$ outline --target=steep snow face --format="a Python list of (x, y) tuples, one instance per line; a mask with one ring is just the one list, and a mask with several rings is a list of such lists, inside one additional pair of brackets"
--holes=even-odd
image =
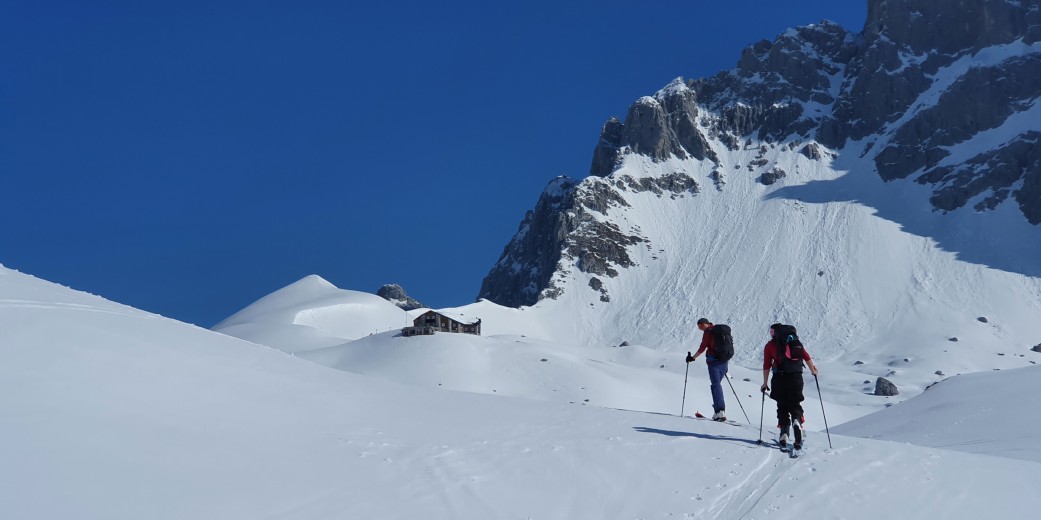
[[(772, 151), (784, 147), (833, 170), (817, 176), (804, 165), (792, 187), (850, 172), (898, 182), (892, 190), (871, 189), (882, 198), (861, 198), (861, 179), (811, 184), (808, 189), (772, 191), (769, 195), (806, 202), (860, 202), (877, 210), (880, 215), (970, 261), (1028, 276), (1041, 277), (1037, 240), (1041, 214), (1041, 162), (1036, 144), (1041, 136), (1037, 115), (1041, 90), (1041, 10), (1032, 4), (973, 0), (952, 11), (933, 1), (887, 2), (869, 1), (869, 18), (862, 34), (852, 34), (829, 22), (791, 29), (771, 42), (764, 40), (746, 48), (736, 68), (702, 80), (675, 80), (652, 96), (643, 96), (630, 107), (624, 122), (613, 117), (605, 124), (592, 160), (591, 176), (609, 178), (611, 185), (626, 175), (633, 190), (662, 190), (645, 185), (649, 180), (667, 178), (671, 187), (697, 194), (705, 184), (726, 191), (738, 176), (749, 176), (768, 186), (795, 173), (791, 160)], [(630, 250), (648, 245), (642, 233), (630, 233), (603, 210), (608, 203), (632, 204), (591, 179), (575, 185), (552, 211), (541, 201), (484, 281), (479, 296), (507, 306), (532, 305), (543, 298), (555, 298), (564, 291), (554, 278), (574, 265), (584, 273), (607, 274), (632, 265)], [(974, 219), (971, 213), (1017, 211), (1018, 219)], [(943, 223), (914, 208), (929, 208), (961, 216)], [(1002, 224), (998, 239), (982, 244), (964, 237), (990, 235), (994, 222)], [(633, 157), (649, 159), (656, 171), (632, 171)], [(748, 223), (758, 216), (779, 218), (778, 213), (743, 213)], [(910, 206), (894, 210), (889, 201), (895, 197)], [(715, 207), (713, 214), (733, 210)]]
[(334, 345), (372, 334), (406, 326), (406, 313), (394, 304), (373, 294), (339, 289), (319, 276), (311, 275), (264, 297), (215, 326), (213, 330), (278, 348), (289, 353)]
[[(705, 79), (674, 82), (633, 104), (624, 122), (614, 118), (605, 123), (587, 180), (577, 181), (551, 207), (545, 194), (484, 281), (479, 297), (526, 309), (549, 337), (561, 342), (606, 346), (626, 341), (676, 353), (689, 350), (699, 338), (693, 323), (701, 316), (732, 325), (739, 344), (736, 362), (748, 368), (758, 362), (767, 326), (778, 320), (798, 325), (813, 354), (843, 373), (848, 391), (864, 391), (863, 382), (883, 375), (914, 393), (948, 374), (1028, 365), (1028, 348), (1041, 340), (1031, 323), (1041, 310), (1041, 176), (1039, 151), (1041, 92), (1041, 11), (1027, 3), (970, 1), (963, 12), (943, 16), (962, 21), (941, 31), (918, 18), (944, 8), (938, 2), (870, 2), (873, 15), (863, 34), (851, 34), (831, 22), (798, 28), (746, 48), (736, 69)], [(906, 18), (914, 19), (915, 33), (895, 25)]]
[[(799, 146), (760, 146), (718, 155), (731, 161), (720, 165), (692, 159), (656, 161), (630, 154), (612, 176), (588, 178), (573, 189), (577, 200), (587, 193), (610, 193), (594, 204), (572, 206), (570, 213), (584, 212), (584, 220), (640, 240), (576, 252), (569, 241), (541, 301), (522, 310), (533, 329), (512, 331), (582, 345), (608, 347), (627, 342), (676, 354), (696, 348), (700, 335), (694, 324), (700, 316), (732, 325), (738, 345), (734, 363), (753, 370), (760, 362), (768, 324), (778, 321), (796, 324), (811, 352), (828, 372), (825, 391), (846, 395), (854, 402), (882, 376), (894, 381), (905, 395), (912, 395), (946, 376), (974, 371), (1027, 366), (1035, 356), (1028, 348), (1041, 340), (1033, 324), (1041, 309), (1041, 282), (1038, 278), (987, 266), (1015, 262), (1027, 271), (1041, 267), (1041, 233), (1010, 206), (987, 212), (958, 212), (946, 215), (920, 210), (927, 188), (885, 182), (872, 172), (867, 160), (836, 159), (822, 146), (823, 160), (806, 157)], [(636, 189), (640, 179), (659, 180), (678, 171), (706, 185), (720, 178), (718, 171), (730, 172), (725, 187), (678, 193)], [(791, 173), (765, 185), (747, 167), (759, 160)], [(918, 223), (910, 230), (898, 223), (912, 218)], [(941, 244), (958, 244), (957, 252), (947, 251)], [(590, 269), (590, 259), (599, 260), (599, 270)], [(624, 257), (599, 253), (624, 250)]]
[[(589, 178), (581, 184), (599, 185), (616, 196), (600, 211), (585, 209), (591, 220), (609, 221), (624, 235), (640, 236), (641, 243), (625, 247), (628, 267), (606, 260), (610, 272), (584, 272), (581, 257), (562, 260), (550, 286), (563, 289), (555, 299), (545, 298), (527, 311), (544, 314), (547, 323), (559, 325), (551, 334), (558, 339), (594, 345), (612, 345), (626, 340), (676, 351), (692, 340), (695, 321), (702, 316), (733, 324), (740, 340), (755, 344), (765, 339), (766, 325), (780, 320), (801, 325), (804, 335), (828, 360), (862, 349), (867, 356), (899, 350), (918, 350), (925, 345), (946, 346), (950, 337), (970, 338), (978, 346), (989, 343), (1027, 346), (1037, 344), (1028, 318), (1041, 310), (1041, 286), (1036, 278), (994, 269), (975, 263), (991, 249), (1007, 245), (1017, 251), (1035, 251), (1038, 256), (1021, 261), (1038, 263), (1041, 233), (1009, 212), (967, 213), (953, 216), (919, 211), (910, 205), (922, 191), (888, 184), (854, 166), (845, 172), (838, 163), (822, 164), (786, 147), (772, 147), (764, 153), (756, 149), (734, 156), (740, 166), (759, 156), (793, 173), (769, 187), (744, 174), (729, 177), (726, 190), (710, 190), (679, 197), (629, 190), (621, 177), (652, 178), (683, 169), (695, 178), (709, 178), (715, 166), (701, 162), (672, 160), (660, 164), (634, 155), (610, 178)], [(945, 252), (933, 239), (908, 232), (859, 200), (884, 202), (882, 212), (916, 213), (922, 229), (976, 246), (979, 255)], [(814, 192), (834, 190), (836, 201), (814, 198)], [(977, 320), (982, 315), (1003, 324), (1000, 331)], [(570, 320), (553, 318), (562, 314), (573, 316)]]

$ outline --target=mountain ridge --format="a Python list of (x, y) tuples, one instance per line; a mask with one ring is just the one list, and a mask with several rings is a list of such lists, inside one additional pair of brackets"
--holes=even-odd
[[(1041, 14), (1037, 5), (979, 0), (961, 2), (959, 9), (926, 0), (902, 2), (868, 1), (869, 16), (861, 33), (852, 33), (828, 21), (788, 30), (772, 42), (764, 40), (745, 48), (735, 68), (701, 80), (676, 79), (652, 96), (644, 96), (631, 105), (624, 122), (612, 117), (604, 124), (587, 180), (554, 179), (483, 281), (478, 296), (509, 306), (533, 305), (542, 299), (559, 297), (563, 289), (550, 272), (564, 273), (572, 268), (601, 277), (632, 266), (631, 251), (646, 242), (640, 233), (623, 232), (614, 221), (589, 217), (620, 201), (619, 191), (591, 181), (593, 177), (617, 179), (635, 188), (697, 195), (709, 186), (725, 191), (737, 176), (754, 176), (759, 183), (777, 188), (763, 197), (800, 199), (807, 193), (803, 187), (822, 179), (792, 180), (796, 173), (771, 151), (782, 146), (849, 176), (876, 175), (886, 183), (913, 183), (926, 189), (922, 202), (909, 201), (942, 214), (959, 213), (950, 223), (981, 235), (989, 233), (991, 222), (963, 214), (996, 212), (1006, 205), (1016, 205), (1027, 228), (1008, 218), (997, 219), (1016, 230), (998, 233), (1012, 254), (985, 252), (935, 221), (905, 212), (883, 216), (974, 263), (1031, 276), (1041, 275), (1041, 264), (1028, 259), (1041, 256), (1036, 228), (1041, 221), (1041, 162), (1038, 150), (1041, 82)], [(829, 174), (826, 186), (816, 185), (804, 202), (832, 200), (852, 183)], [(645, 176), (624, 169), (627, 159), (644, 156), (663, 171)], [(957, 29), (947, 29), (936, 20), (949, 20)], [(874, 202), (885, 213), (885, 201)], [(691, 177), (692, 169), (708, 171)], [(596, 292), (604, 286), (591, 282)]]

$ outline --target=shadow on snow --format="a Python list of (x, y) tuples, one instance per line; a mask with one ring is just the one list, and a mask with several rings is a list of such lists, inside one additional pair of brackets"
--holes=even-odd
[(970, 204), (951, 212), (944, 212), (933, 207), (929, 200), (933, 187), (920, 185), (913, 180), (916, 173), (903, 180), (884, 182), (877, 173), (871, 161), (852, 157), (838, 156), (832, 166), (837, 171), (847, 171), (845, 175), (832, 180), (815, 180), (802, 184), (783, 187), (767, 195), (765, 199), (786, 199), (812, 204), (851, 202), (872, 208), (877, 216), (897, 224), (907, 233), (933, 239), (939, 248), (955, 254), (958, 259), (1000, 270), (1035, 277), (1041, 277), (1041, 225), (1035, 226), (1029, 223), (1012, 197), (995, 211), (975, 211)]
[(751, 447), (759, 447), (757, 440), (739, 438), (733, 437), (707, 434), (692, 432), (685, 432), (666, 430), (648, 427), (638, 427), (633, 429), (642, 433), (650, 433), (662, 435), (670, 437), (691, 437), (708, 440), (712, 440), (728, 442), (740, 445), (748, 445)]

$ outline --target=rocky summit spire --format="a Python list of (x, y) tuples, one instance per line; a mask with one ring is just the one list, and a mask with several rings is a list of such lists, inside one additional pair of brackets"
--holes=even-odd
[(377, 296), (381, 297), (386, 300), (394, 304), (400, 308), (407, 311), (426, 307), (422, 303), (409, 296), (401, 286), (397, 284), (384, 284), (377, 292)]

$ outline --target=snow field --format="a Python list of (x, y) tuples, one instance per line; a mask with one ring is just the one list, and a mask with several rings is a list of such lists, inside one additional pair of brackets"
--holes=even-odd
[[(0, 268), (0, 330), (4, 330), (4, 363), (0, 365), (0, 458), (0, 516), (6, 518), (77, 519), (196, 518), (243, 519), (422, 518), (796, 518), (808, 514), (828, 518), (874, 518), (881, 500), (906, 518), (974, 518), (1000, 503), (1008, 516), (1021, 518), (1041, 505), (1031, 486), (1037, 463), (832, 435), (835, 450), (826, 449), (823, 433), (809, 433), (805, 455), (794, 461), (776, 450), (755, 446), (759, 428), (683, 418), (661, 412), (634, 411), (401, 385), (320, 366), (284, 353), (135, 310)], [(595, 361), (571, 352), (570, 364), (558, 370), (596, 378), (584, 372), (615, 361)], [(655, 351), (623, 347), (610, 351), (632, 363), (655, 363)], [(479, 343), (449, 347), (473, 350), (465, 357), (512, 356), (502, 344), (481, 353)], [(559, 349), (534, 340), (523, 348), (538, 356)], [(362, 349), (348, 354), (377, 363), (380, 354)], [(624, 380), (642, 382), (641, 371), (625, 372)], [(501, 344), (518, 338), (472, 338)], [(544, 363), (561, 364), (569, 357), (560, 354)], [(695, 382), (702, 366), (690, 370)]]

